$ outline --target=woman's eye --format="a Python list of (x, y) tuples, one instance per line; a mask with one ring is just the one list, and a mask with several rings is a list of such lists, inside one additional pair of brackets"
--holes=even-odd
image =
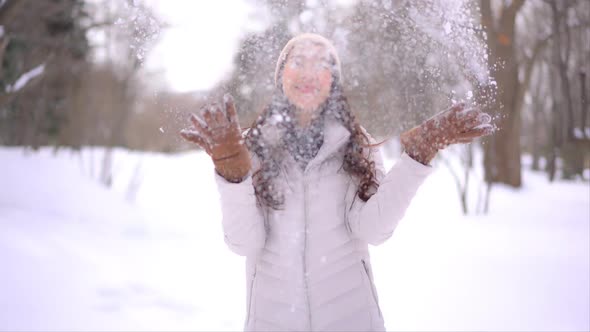
[(316, 64), (316, 66), (317, 69), (328, 69), (330, 68), (330, 64), (329, 63), (325, 61), (322, 61)]
[(300, 68), (301, 66), (301, 62), (302, 61), (294, 60), (290, 62), (290, 67), (293, 68)]

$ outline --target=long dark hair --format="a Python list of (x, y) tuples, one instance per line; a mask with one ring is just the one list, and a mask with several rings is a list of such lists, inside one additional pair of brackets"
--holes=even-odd
[[(260, 162), (260, 168), (253, 173), (253, 184), (259, 204), (275, 209), (280, 209), (284, 202), (284, 195), (280, 188), (275, 182), (280, 173), (280, 165), (283, 159), (286, 144), (294, 144), (288, 140), (283, 139), (286, 132), (293, 131), (296, 108), (286, 97), (279, 85), (274, 94), (272, 100), (254, 122), (247, 134), (245, 140), (247, 146)], [(331, 117), (343, 125), (351, 134), (346, 146), (342, 165), (344, 170), (357, 181), (357, 193), (360, 199), (367, 201), (377, 189), (379, 185), (376, 179), (375, 163), (372, 159), (369, 138), (352, 113), (348, 102), (338, 81), (334, 80), (332, 84), (330, 94), (326, 101), (320, 106), (320, 117)], [(263, 128), (269, 125), (275, 127), (280, 136), (278, 140), (279, 144), (274, 144), (264, 137)]]

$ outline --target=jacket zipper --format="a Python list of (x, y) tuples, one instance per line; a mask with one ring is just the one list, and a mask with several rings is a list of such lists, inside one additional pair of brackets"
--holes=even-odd
[(382, 314), (378, 301), (374, 284), (370, 276), (368, 268), (364, 259), (361, 259), (362, 264), (370, 286), (372, 295), (376, 306), (377, 306), (378, 312), (380, 317), (383, 317)]
[(304, 173), (303, 177), (304, 189), (303, 196), (304, 194), (304, 236), (303, 255), (302, 256), (303, 266), (304, 288), (305, 296), (307, 303), (308, 322), (309, 326), (309, 330), (312, 330), (311, 313), (311, 308), (309, 298), (308, 286), (308, 282), (307, 278), (308, 278), (306, 266), (307, 261), (306, 258), (307, 243), (308, 231), (308, 215), (307, 206), (308, 200), (307, 193), (308, 185), (307, 180)]
[(248, 305), (247, 310), (246, 329), (248, 328), (248, 324), (250, 323), (252, 312), (251, 313), (252, 307), (252, 303), (254, 294), (253, 293), (253, 289), (256, 276), (256, 268), (255, 268), (250, 285), (250, 289)]

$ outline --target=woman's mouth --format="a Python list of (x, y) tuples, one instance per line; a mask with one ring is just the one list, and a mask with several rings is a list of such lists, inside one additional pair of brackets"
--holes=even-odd
[(300, 92), (304, 93), (309, 94), (315, 93), (317, 89), (313, 86), (309, 85), (299, 85), (301, 86), (297, 86), (297, 88)]

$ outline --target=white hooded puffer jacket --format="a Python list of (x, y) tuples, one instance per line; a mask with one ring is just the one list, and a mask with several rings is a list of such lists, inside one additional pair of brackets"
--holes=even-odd
[(221, 199), (225, 240), (231, 251), (246, 256), (247, 290), (247, 316), (245, 324), (245, 331), (384, 331), (385, 327), (374, 285), (367, 244), (378, 245), (390, 237), (423, 180), (431, 173), (432, 167), (423, 165), (404, 154), (385, 176), (379, 151), (375, 149), (371, 154), (376, 163), (379, 190), (366, 202), (359, 200), (353, 179), (342, 169), (344, 149), (351, 134), (341, 125), (327, 118), (324, 134), (324, 144), (303, 172), (288, 153), (282, 168), (280, 184), (285, 192), (285, 205), (283, 210), (262, 209), (257, 204), (251, 177), (240, 183), (231, 183), (215, 174)]

